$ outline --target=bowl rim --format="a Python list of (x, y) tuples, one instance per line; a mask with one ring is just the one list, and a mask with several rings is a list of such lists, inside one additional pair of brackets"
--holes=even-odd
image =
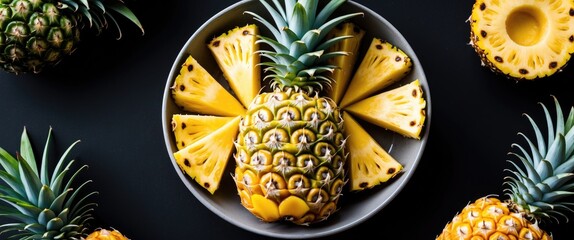
[(230, 218), (222, 211), (214, 206), (198, 192), (197, 186), (193, 186), (194, 182), (185, 179), (188, 177), (181, 171), (174, 158), (172, 148), (173, 136), (171, 126), (171, 117), (167, 113), (167, 106), (171, 99), (171, 93), (170, 89), (176, 76), (179, 72), (180, 64), (189, 55), (188, 50), (194, 38), (214, 20), (223, 16), (228, 12), (243, 5), (258, 0), (241, 0), (223, 9), (208, 19), (190, 36), (177, 55), (170, 70), (166, 83), (162, 100), (162, 124), (164, 140), (169, 159), (173, 166), (175, 171), (186, 187), (193, 195), (199, 201), (212, 212), (229, 223), (248, 231), (265, 236), (288, 239), (300, 239), (314, 237), (323, 237), (335, 234), (344, 231), (360, 224), (379, 212), (391, 202), (405, 187), (414, 174), (423, 156), (429, 136), (431, 123), (431, 97), (430, 90), (426, 76), (422, 66), (417, 56), (409, 43), (404, 37), (390, 22), (373, 10), (353, 0), (347, 0), (345, 4), (350, 4), (364, 12), (364, 15), (370, 15), (391, 30), (393, 35), (403, 42), (405, 46), (400, 47), (403, 51), (409, 54), (414, 67), (420, 69), (418, 80), (421, 81), (421, 88), (423, 88), (426, 104), (425, 110), (426, 116), (424, 125), (421, 135), (418, 151), (411, 164), (410, 170), (403, 173), (400, 178), (400, 183), (390, 194), (388, 198), (370, 211), (362, 216), (339, 227), (333, 228), (325, 228), (326, 230), (313, 232), (308, 234), (292, 234), (286, 233), (282, 234), (266, 231), (262, 229), (254, 228), (237, 219)]

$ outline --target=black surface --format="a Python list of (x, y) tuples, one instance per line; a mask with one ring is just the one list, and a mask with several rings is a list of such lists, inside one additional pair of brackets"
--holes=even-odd
[[(175, 173), (164, 144), (161, 125), (161, 104), (164, 87), (172, 64), (184, 43), (203, 22), (235, 1), (225, 0), (199, 2), (170, 0), (158, 2), (128, 1), (130, 7), (138, 16), (147, 30), (143, 36), (129, 23), (123, 21), (124, 37), (117, 42), (113, 30), (96, 37), (85, 33), (79, 50), (56, 68), (40, 75), (0, 73), (0, 146), (12, 153), (17, 152), (22, 128), (26, 126), (38, 151), (42, 148), (49, 127), (53, 126), (58, 155), (75, 140), (82, 140), (73, 153), (80, 163), (91, 166), (83, 175), (94, 180), (92, 187), (100, 192), (95, 216), (101, 226), (117, 228), (134, 240), (163, 239), (268, 239), (234, 226), (212, 213), (193, 197)], [(530, 126), (522, 113), (528, 113), (543, 123), (540, 101), (553, 108), (550, 95), (556, 95), (566, 109), (574, 104), (573, 83), (574, 66), (569, 66), (562, 72), (542, 81), (516, 82), (494, 74), (482, 66), (477, 56), (469, 45), (468, 22), (473, 1), (445, 0), (440, 1), (356, 0), (390, 21), (407, 39), (423, 65), (429, 84), (432, 100), (432, 124), (427, 148), (414, 176), (399, 195), (383, 210), (367, 221), (347, 231), (323, 239), (355, 239), (359, 236), (370, 236), (374, 239), (434, 239), (449, 220), (470, 201), (489, 194), (502, 194), (503, 169), (511, 167), (506, 161), (513, 142), (524, 143), (516, 133), (520, 131), (530, 133)], [(573, 224), (563, 221), (560, 225), (546, 226), (556, 239), (574, 239)]]

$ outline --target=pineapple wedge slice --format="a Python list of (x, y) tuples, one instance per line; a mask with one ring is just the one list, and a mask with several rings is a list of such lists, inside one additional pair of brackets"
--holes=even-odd
[(179, 167), (188, 175), (206, 189), (212, 194), (218, 189), (225, 168), (234, 148), (234, 142), (238, 133), (238, 128), (241, 117), (239, 115), (214, 132), (198, 140), (192, 144), (174, 153), (174, 156)]
[(348, 158), (350, 169), (350, 191), (358, 191), (371, 188), (387, 181), (402, 171), (403, 166), (382, 148), (356, 120), (352, 118), (350, 114), (343, 112), (344, 126), (346, 132), (350, 133), (348, 137), (347, 144), (350, 153)]
[(329, 75), (333, 80), (331, 86), (327, 91), (327, 95), (338, 104), (342, 97), (354, 70), (355, 64), (357, 59), (358, 53), (362, 39), (365, 34), (365, 31), (352, 22), (345, 22), (332, 29), (328, 37), (331, 38), (343, 36), (351, 36), (353, 37), (341, 41), (330, 47), (328, 51), (340, 51), (347, 52), (350, 54), (327, 59), (330, 64), (338, 67)]
[(342, 100), (340, 106), (343, 108), (359, 100), (364, 99), (401, 79), (411, 71), (412, 67), (412, 62), (409, 56), (400, 49), (390, 43), (377, 38), (373, 38), (364, 58), (356, 71)]
[(174, 134), (175, 139), (178, 151), (215, 131), (223, 126), (227, 123), (234, 119), (234, 117), (225, 117), (202, 115), (174, 114), (172, 118), (172, 130)]
[(237, 27), (213, 39), (208, 46), (216, 60), (231, 88), (245, 107), (248, 107), (251, 102), (259, 92), (261, 88), (260, 69), (259, 65), (260, 61), (260, 56), (256, 53), (259, 49), (257, 42), (257, 36), (259, 33), (258, 27), (252, 23), (243, 27)]
[[(181, 67), (180, 72), (171, 88), (172, 95), (174, 102), (184, 110), (203, 114), (234, 117), (245, 114), (245, 108), (218, 82), (190, 55)], [(225, 103), (225, 107), (221, 107), (220, 103)]]
[(371, 97), (358, 102), (344, 109), (345, 110), (369, 122), (411, 138), (420, 139), (420, 135), (426, 116), (425, 114), (426, 102), (423, 96), (423, 92), (418, 79), (407, 84)]

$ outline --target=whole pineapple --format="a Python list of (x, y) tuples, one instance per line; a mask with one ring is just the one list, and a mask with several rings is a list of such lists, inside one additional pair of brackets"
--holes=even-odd
[(112, 21), (119, 31), (121, 38), (121, 31), (117, 22), (111, 12), (116, 12), (127, 18), (143, 30), (139, 21), (133, 13), (119, 0), (104, 1), (100, 0), (87, 1), (83, 0), (0, 0), (0, 65), (4, 70), (14, 73), (21, 73), (26, 72), (39, 73), (46, 67), (55, 65), (61, 61), (64, 56), (72, 54), (77, 47), (80, 39), (80, 31), (83, 25), (96, 28), (98, 32), (108, 27), (108, 20)]
[(536, 137), (533, 141), (524, 134), (519, 133), (526, 141), (529, 147), (525, 148), (518, 144), (512, 146), (519, 149), (519, 153), (512, 153), (520, 162), (509, 162), (517, 169), (509, 171), (513, 174), (507, 178), (505, 185), (508, 185), (507, 195), (508, 199), (501, 200), (493, 196), (483, 197), (468, 205), (446, 225), (446, 226), (436, 240), (458, 239), (552, 239), (551, 235), (539, 227), (538, 223), (544, 220), (554, 219), (558, 216), (565, 216), (564, 213), (573, 211), (569, 206), (574, 205), (563, 198), (574, 194), (574, 183), (572, 179), (574, 167), (573, 155), (574, 149), (574, 108), (571, 108), (569, 115), (565, 118), (558, 101), (555, 97), (556, 117), (554, 124), (546, 107), (541, 104), (545, 113), (547, 124), (547, 141), (544, 137), (536, 123), (530, 116), (526, 115), (532, 126)]
[(261, 63), (267, 73), (266, 79), (271, 79), (273, 91), (259, 94), (248, 107), (247, 111), (240, 124), (235, 153), (236, 167), (234, 177), (243, 206), (265, 222), (285, 220), (304, 225), (324, 220), (336, 211), (341, 192), (347, 180), (344, 169), (346, 157), (342, 115), (335, 102), (318, 94), (331, 80), (323, 74), (333, 71), (336, 66), (329, 65), (326, 60), (346, 53), (325, 51), (331, 46), (349, 36), (344, 36), (324, 40), (328, 32), (338, 24), (362, 13), (347, 14), (330, 20), (329, 17), (345, 0), (331, 0), (318, 12), (319, 0), (288, 0), (282, 5), (276, 0), (273, 5), (260, 0), (272, 17), (276, 27), (263, 17), (253, 12), (246, 12), (269, 28), (274, 37), (260, 36), (260, 41), (270, 46), (272, 50), (261, 49), (258, 53), (273, 61)]
[(14, 157), (0, 147), (0, 179), (4, 180), (0, 188), (0, 199), (4, 205), (0, 209), (0, 216), (12, 220), (0, 225), (0, 238), (5, 239), (82, 239), (87, 233), (88, 229), (87, 222), (93, 218), (92, 213), (96, 205), (89, 199), (98, 192), (85, 192), (86, 185), (92, 181), (86, 181), (79, 185), (74, 184), (75, 179), (81, 171), (87, 168), (86, 164), (76, 170), (71, 170), (74, 160), (68, 159), (68, 154), (79, 141), (74, 142), (64, 153), (56, 164), (54, 169), (50, 170), (47, 168), (51, 165), (48, 161), (49, 151), (51, 147), (52, 135), (52, 129), (50, 129), (42, 157), (40, 169), (36, 163), (36, 158), (25, 128), (21, 138), (20, 152)]

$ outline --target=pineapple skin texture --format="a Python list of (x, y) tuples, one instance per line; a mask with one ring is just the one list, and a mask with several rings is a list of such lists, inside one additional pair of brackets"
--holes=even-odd
[(448, 223), (436, 240), (474, 239), (518, 239), (541, 240), (549, 240), (553, 239), (551, 235), (538, 227), (537, 223), (533, 223), (523, 217), (524, 215), (513, 209), (509, 203), (500, 201), (499, 199), (492, 197), (483, 197), (468, 205)]
[(288, 90), (287, 92), (277, 91), (258, 95), (249, 108), (240, 125), (240, 131), (237, 139), (235, 156), (236, 166), (234, 179), (243, 206), (264, 222), (289, 221), (302, 226), (325, 220), (337, 210), (337, 204), (346, 181), (345, 170), (344, 170), (346, 158), (341, 114), (335, 103), (329, 98), (317, 97), (310, 97), (306, 94)]
[(93, 232), (86, 237), (85, 240), (128, 240), (130, 239), (125, 236), (119, 231), (114, 229), (113, 230), (101, 229), (100, 229)]

